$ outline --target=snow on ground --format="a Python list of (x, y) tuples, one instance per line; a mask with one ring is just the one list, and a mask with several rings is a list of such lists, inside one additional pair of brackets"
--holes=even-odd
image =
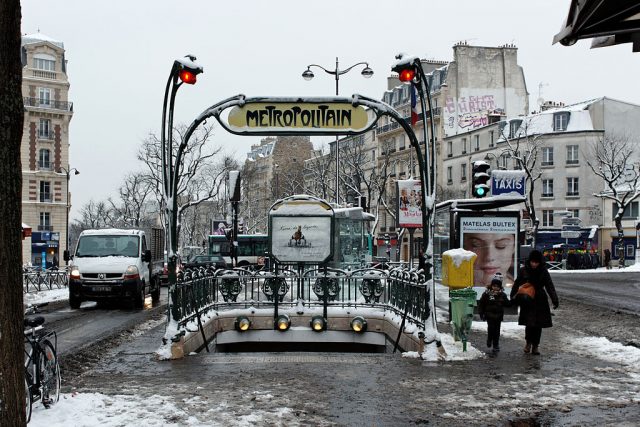
[[(62, 394), (58, 403), (46, 410), (42, 405), (34, 405), (30, 427), (62, 427), (73, 426), (80, 427), (87, 426), (116, 427), (133, 425), (158, 426), (230, 426), (280, 425), (282, 417), (292, 414), (292, 409), (275, 405), (271, 411), (253, 409), (244, 416), (228, 410), (230, 405), (226, 402), (218, 402), (214, 404), (198, 396), (178, 401), (173, 397), (161, 396), (142, 397), (134, 395), (106, 395), (98, 393), (74, 393), (72, 394)], [(254, 392), (253, 401), (267, 402), (274, 397), (268, 393)], [(285, 425), (296, 425), (296, 421), (290, 418)]]
[(28, 293), (24, 294), (24, 304), (38, 304), (47, 302), (48, 303), (58, 301), (64, 301), (68, 300), (68, 295), (69, 293), (68, 288), (62, 288), (58, 289), (54, 289), (50, 290), (48, 289), (33, 293), (33, 292)]
[(609, 269), (604, 267), (600, 267), (595, 269), (565, 270), (558, 270), (554, 269), (549, 271), (550, 273), (555, 274), (582, 274), (605, 273), (625, 273), (640, 272), (640, 263), (636, 263), (634, 264), (623, 268), (613, 267)]

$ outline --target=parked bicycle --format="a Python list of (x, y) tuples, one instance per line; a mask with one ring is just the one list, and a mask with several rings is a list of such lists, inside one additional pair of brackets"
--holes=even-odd
[(26, 421), (30, 421), (33, 401), (41, 400), (43, 405), (48, 408), (59, 400), (59, 396), (61, 384), (61, 377), (57, 354), (57, 334), (54, 330), (49, 331), (43, 328), (45, 320), (42, 316), (26, 316), (38, 313), (38, 309), (48, 304), (46, 303), (28, 305), (25, 314), (24, 324), (25, 348), (25, 364)]

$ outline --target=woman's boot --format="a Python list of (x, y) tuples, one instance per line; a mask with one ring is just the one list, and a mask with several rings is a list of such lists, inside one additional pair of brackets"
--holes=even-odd
[(531, 354), (536, 355), (540, 355), (538, 348), (538, 346), (533, 346), (531, 352)]
[(524, 352), (526, 353), (530, 353), (531, 351), (531, 344), (528, 342), (527, 342), (524, 348)]

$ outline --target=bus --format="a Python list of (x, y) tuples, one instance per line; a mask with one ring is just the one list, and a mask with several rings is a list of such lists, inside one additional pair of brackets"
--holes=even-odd
[[(237, 258), (238, 266), (260, 265), (264, 265), (265, 259), (265, 255), (268, 250), (268, 235), (259, 234), (251, 235), (246, 235), (242, 234), (238, 236), (238, 249)], [(225, 235), (208, 235), (208, 251), (209, 255), (219, 254), (223, 256), (228, 266), (232, 265), (230, 250), (231, 250), (231, 243)]]

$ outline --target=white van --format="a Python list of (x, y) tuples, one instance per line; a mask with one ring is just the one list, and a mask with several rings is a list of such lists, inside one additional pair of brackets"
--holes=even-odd
[(151, 294), (153, 301), (159, 300), (160, 294), (160, 281), (153, 277), (150, 267), (151, 252), (148, 248), (145, 233), (140, 230), (106, 229), (84, 230), (80, 235), (76, 248), (69, 265), (69, 301), (71, 308), (78, 308), (84, 300), (97, 301), (113, 299), (130, 300), (136, 308), (142, 308), (147, 294)]

